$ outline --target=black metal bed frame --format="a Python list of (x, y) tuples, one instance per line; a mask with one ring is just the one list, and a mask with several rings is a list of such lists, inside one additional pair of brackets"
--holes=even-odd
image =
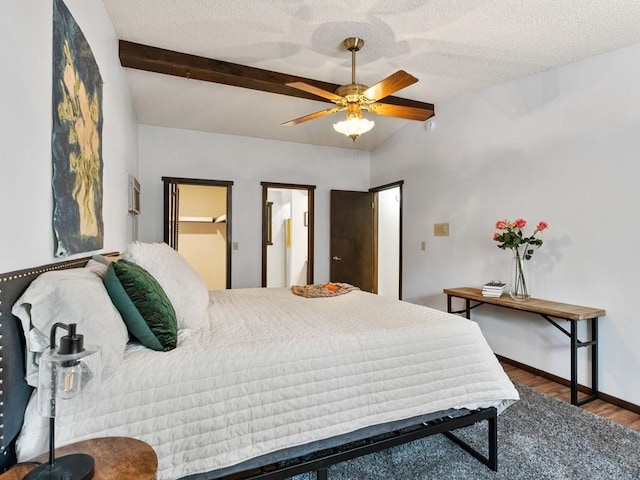
[[(436, 434), (443, 434), (493, 471), (498, 471), (497, 410), (493, 407), (473, 411), (459, 417), (445, 417), (404, 429), (368, 438), (363, 441), (324, 450), (298, 458), (220, 477), (220, 480), (281, 480), (307, 472), (316, 472), (316, 480), (328, 480), (328, 468), (332, 465), (414, 441)], [(451, 432), (475, 424), (487, 420), (487, 455), (482, 453)]]
[[(327, 480), (327, 469), (332, 465), (432, 435), (442, 433), (482, 463), (494, 471), (498, 469), (497, 410), (493, 407), (470, 411), (460, 416), (442, 418), (328, 449), (322, 449), (311, 454), (224, 476), (223, 480), (271, 480), (282, 479), (302, 473), (316, 471), (318, 480)], [(27, 403), (32, 390), (25, 381), (24, 350), (25, 340), (19, 320), (12, 315), (11, 308), (33, 280), (43, 272), (83, 267), (90, 258), (86, 257), (8, 273), (0, 275), (0, 474), (16, 463), (15, 441), (21, 427)], [(487, 420), (487, 456), (480, 452), (456, 436), (452, 431)]]

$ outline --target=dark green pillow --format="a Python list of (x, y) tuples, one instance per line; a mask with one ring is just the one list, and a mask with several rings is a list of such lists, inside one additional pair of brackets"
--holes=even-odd
[(177, 344), (177, 323), (175, 311), (165, 292), (155, 278), (140, 266), (121, 260), (110, 264), (104, 278), (104, 283), (113, 303), (123, 318), (130, 333), (144, 345), (149, 348), (160, 351), (166, 351), (174, 349)]

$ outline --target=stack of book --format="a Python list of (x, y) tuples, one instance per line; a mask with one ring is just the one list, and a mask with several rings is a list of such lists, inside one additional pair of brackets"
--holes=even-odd
[(491, 281), (484, 285), (482, 289), (482, 295), (488, 297), (500, 297), (505, 290), (506, 286), (505, 284), (499, 281)]

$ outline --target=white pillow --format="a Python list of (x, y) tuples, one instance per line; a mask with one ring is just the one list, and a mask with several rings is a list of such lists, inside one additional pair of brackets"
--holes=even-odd
[(122, 362), (125, 348), (128, 340), (128, 331), (119, 313), (113, 305), (99, 276), (85, 268), (45, 272), (35, 279), (12, 307), (12, 313), (21, 320), (26, 340), (26, 378), (28, 385), (37, 386), (38, 373), (37, 356), (49, 347), (49, 336), (52, 325), (57, 322), (66, 324), (77, 323), (77, 333), (84, 335), (85, 344), (98, 345), (102, 351), (102, 379), (104, 380), (114, 372)]
[(87, 269), (91, 271), (103, 280), (108, 268), (108, 265), (105, 264), (92, 259), (89, 259), (85, 267)]
[(132, 242), (123, 256), (124, 259), (140, 266), (149, 272), (158, 282), (164, 290), (172, 304), (176, 313), (179, 328), (190, 328), (199, 329), (206, 320), (206, 312), (209, 301), (208, 291), (205, 283), (184, 257), (165, 243), (152, 243)]

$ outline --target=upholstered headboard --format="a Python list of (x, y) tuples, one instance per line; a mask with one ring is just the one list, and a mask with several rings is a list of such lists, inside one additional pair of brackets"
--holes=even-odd
[(41, 274), (47, 271), (83, 267), (90, 258), (80, 258), (76, 259), (8, 273), (0, 274), (0, 473), (15, 463), (15, 440), (21, 428), (26, 407), (32, 388), (25, 382), (25, 339), (19, 320), (11, 314), (11, 310), (14, 303), (22, 294), (33, 280)]

